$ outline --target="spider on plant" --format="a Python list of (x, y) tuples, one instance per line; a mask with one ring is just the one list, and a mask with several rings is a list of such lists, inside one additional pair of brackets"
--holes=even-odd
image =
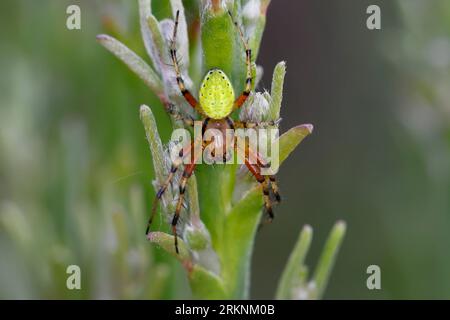
[[(203, 151), (207, 145), (212, 142), (221, 144), (217, 147), (224, 150), (223, 155), (224, 163), (228, 157), (229, 152), (241, 151), (245, 161), (245, 165), (262, 187), (264, 203), (264, 211), (270, 223), (274, 217), (272, 206), (273, 202), (277, 203), (281, 201), (275, 175), (263, 175), (260, 170), (269, 166), (259, 153), (248, 145), (245, 146), (245, 150), (237, 150), (239, 143), (233, 143), (233, 150), (224, 144), (227, 130), (238, 128), (253, 128), (266, 125), (276, 125), (277, 121), (254, 123), (232, 120), (230, 116), (232, 112), (241, 107), (250, 95), (252, 87), (251, 58), (251, 51), (240, 27), (229, 10), (228, 13), (237, 31), (245, 49), (246, 63), (246, 76), (245, 87), (242, 93), (236, 98), (231, 82), (225, 73), (217, 68), (209, 70), (206, 74), (201, 84), (197, 100), (185, 86), (179, 67), (176, 48), (176, 40), (179, 17), (179, 12), (177, 10), (172, 40), (170, 46), (170, 55), (176, 75), (177, 84), (181, 93), (190, 106), (201, 116), (202, 126), (202, 139), (197, 139), (188, 146), (180, 150), (177, 158), (172, 163), (169, 175), (158, 191), (153, 203), (151, 215), (147, 227), (146, 234), (150, 233), (149, 229), (157, 209), (158, 204), (162, 196), (170, 184), (175, 174), (185, 159), (190, 156), (190, 161), (185, 166), (179, 185), (179, 196), (171, 224), (174, 237), (176, 254), (179, 254), (177, 235), (177, 225), (183, 204), (186, 185), (188, 180), (194, 172), (198, 156), (193, 151), (199, 143)], [(208, 129), (216, 129), (221, 133), (222, 139), (206, 141), (203, 136)], [(184, 117), (169, 107), (169, 111), (190, 126), (194, 126), (194, 121)], [(249, 160), (252, 156), (256, 163)], [(274, 202), (271, 195), (275, 198)]]

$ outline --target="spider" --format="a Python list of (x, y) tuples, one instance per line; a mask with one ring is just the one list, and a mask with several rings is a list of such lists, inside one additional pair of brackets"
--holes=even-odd
[[(236, 98), (231, 82), (225, 73), (217, 68), (212, 69), (207, 72), (201, 84), (197, 100), (185, 86), (181, 73), (177, 57), (176, 40), (179, 17), (179, 12), (177, 10), (172, 39), (170, 46), (170, 56), (175, 72), (177, 84), (182, 95), (189, 105), (201, 116), (203, 135), (207, 129), (218, 129), (223, 136), (219, 141), (226, 141), (225, 136), (226, 129), (245, 128), (252, 128), (262, 125), (273, 125), (278, 122), (253, 123), (242, 121), (233, 121), (230, 116), (232, 112), (238, 109), (245, 103), (251, 92), (252, 84), (251, 61), (251, 51), (240, 27), (229, 10), (228, 13), (237, 31), (245, 49), (246, 65), (246, 76), (245, 87), (241, 94)], [(171, 183), (174, 176), (186, 157), (191, 157), (190, 162), (186, 164), (179, 184), (179, 196), (171, 224), (174, 237), (175, 252), (179, 254), (177, 232), (177, 225), (183, 203), (187, 181), (194, 172), (196, 164), (196, 155), (192, 152), (195, 148), (197, 143), (201, 143), (201, 151), (212, 141), (205, 141), (203, 137), (200, 141), (195, 141), (180, 151), (176, 160), (172, 162), (170, 173), (158, 191), (154, 200), (151, 215), (147, 227), (146, 234), (150, 233), (149, 229), (157, 209), (158, 204), (163, 194)], [(275, 175), (265, 176), (261, 174), (261, 169), (270, 165), (254, 150), (247, 145), (243, 151), (245, 165), (257, 181), (261, 184), (264, 202), (264, 211), (270, 223), (274, 217), (272, 209), (272, 194), (276, 203), (281, 201)], [(194, 125), (193, 119), (186, 118), (169, 107), (169, 112), (190, 126)], [(234, 143), (234, 150), (228, 150), (223, 144), (224, 152), (223, 156), (225, 163), (229, 152), (235, 152), (238, 144)], [(255, 164), (249, 161), (251, 155), (257, 160)]]

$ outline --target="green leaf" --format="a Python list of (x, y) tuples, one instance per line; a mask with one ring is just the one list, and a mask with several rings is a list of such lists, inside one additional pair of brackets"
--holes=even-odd
[(304, 270), (308, 269), (304, 264), (304, 260), (308, 252), (311, 242), (313, 234), (313, 230), (310, 226), (306, 225), (302, 229), (295, 247), (291, 254), (283, 272), (279, 283), (276, 295), (276, 299), (292, 299), (292, 291), (296, 286), (303, 285), (304, 277)]
[(271, 95), (269, 111), (268, 120), (275, 120), (279, 119), (280, 115), (280, 110), (282, 101), (283, 93), (283, 88), (284, 80), (286, 72), (286, 65), (284, 61), (278, 63), (274, 69), (272, 81), (271, 91)]
[(227, 295), (224, 289), (223, 282), (218, 276), (207, 270), (198, 265), (194, 265), (192, 269), (189, 273), (189, 280), (192, 292), (195, 299), (226, 299)]
[(143, 124), (147, 139), (153, 159), (153, 164), (155, 169), (156, 177), (161, 183), (164, 181), (167, 174), (164, 157), (164, 151), (162, 143), (157, 128), (156, 122), (152, 112), (150, 108), (145, 105), (141, 105), (140, 110), (140, 117)]
[(178, 243), (179, 249), (179, 254), (175, 253), (174, 240), (174, 236), (161, 232), (151, 232), (148, 236), (148, 240), (156, 244), (179, 260), (187, 271), (190, 285), (194, 298), (201, 299), (223, 299), (227, 298), (222, 281), (217, 275), (192, 262), (189, 252), (184, 242), (180, 238)]
[(160, 69), (160, 65), (158, 62), (158, 56), (154, 40), (156, 40), (152, 36), (151, 31), (148, 26), (148, 19), (151, 15), (151, 0), (138, 0), (139, 11), (140, 27), (142, 37), (144, 44), (146, 50), (148, 55), (151, 59), (155, 68), (160, 75), (163, 71)]
[(285, 133), (280, 136), (274, 143), (279, 143), (279, 160), (280, 166), (289, 155), (298, 145), (305, 137), (312, 133), (313, 129), (313, 124), (303, 124), (290, 129)]
[(163, 86), (161, 81), (159, 77), (151, 67), (143, 60), (127, 47), (122, 43), (116, 39), (112, 37), (107, 35), (101, 34), (96, 37), (97, 41), (101, 44), (108, 50), (127, 65), (130, 69), (132, 71), (141, 78), (144, 82), (158, 97), (162, 97), (164, 93)]
[(167, 51), (165, 42), (160, 30), (159, 23), (155, 17), (151, 13), (147, 19), (148, 30), (149, 30), (152, 39), (153, 45), (152, 51), (154, 56), (153, 59), (155, 64), (158, 64), (160, 70), (164, 69), (165, 63), (164, 57), (167, 55)]
[[(143, 104), (140, 108), (140, 117), (145, 129), (146, 137), (149, 145), (153, 160), (153, 164), (156, 178), (159, 185), (161, 185), (165, 180), (168, 174), (167, 169), (165, 163), (163, 146), (158, 132), (156, 122), (152, 112), (150, 108)], [(170, 203), (171, 195), (170, 189), (167, 189), (163, 195), (164, 203)]]
[(156, 244), (167, 252), (175, 257), (188, 269), (190, 268), (192, 264), (188, 248), (187, 247), (183, 240), (178, 237), (178, 243), (179, 253), (177, 254), (175, 250), (174, 241), (174, 236), (163, 232), (150, 232), (147, 237), (149, 241)]
[(338, 221), (334, 226), (328, 238), (323, 250), (314, 274), (313, 279), (316, 287), (316, 291), (315, 298), (319, 300), (322, 296), (327, 285), (330, 274), (335, 262), (338, 251), (345, 235), (346, 229), (346, 224), (342, 221)]

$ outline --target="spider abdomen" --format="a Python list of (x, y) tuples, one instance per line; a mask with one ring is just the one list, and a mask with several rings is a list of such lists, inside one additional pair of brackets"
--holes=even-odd
[(204, 78), (201, 85), (199, 95), (199, 102), (202, 109), (206, 116), (213, 119), (222, 119), (229, 115), (232, 112), (234, 103), (235, 95), (231, 82), (223, 71), (218, 69), (213, 69), (208, 72)]

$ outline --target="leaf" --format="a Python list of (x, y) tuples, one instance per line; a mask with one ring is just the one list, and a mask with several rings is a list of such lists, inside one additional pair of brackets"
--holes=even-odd
[(279, 281), (278, 287), (276, 295), (276, 299), (292, 299), (292, 292), (295, 286), (303, 285), (302, 273), (307, 268), (304, 265), (304, 260), (308, 252), (311, 242), (313, 234), (313, 229), (307, 225), (303, 227), (296, 244), (291, 254)]
[(164, 92), (161, 80), (152, 68), (143, 60), (131, 50), (119, 41), (112, 37), (107, 35), (101, 34), (96, 37), (97, 41), (101, 44), (108, 50), (127, 65), (135, 74), (139, 76), (150, 89), (159, 97), (163, 96)]
[[(157, 128), (156, 122), (152, 112), (150, 108), (143, 104), (140, 108), (140, 118), (143, 123), (146, 135), (147, 141), (148, 141), (153, 160), (153, 164), (156, 178), (159, 185), (161, 185), (165, 180), (168, 174), (165, 162), (164, 150)], [(162, 202), (167, 204), (170, 203), (171, 196), (171, 192), (168, 188), (163, 195), (164, 202)]]
[(187, 271), (191, 289), (195, 299), (225, 299), (227, 296), (225, 292), (222, 280), (218, 276), (198, 265), (192, 263), (189, 252), (184, 242), (178, 238), (179, 254), (175, 253), (174, 240), (174, 236), (161, 232), (151, 232), (148, 236), (148, 240), (156, 244), (179, 260)]
[(153, 164), (155, 169), (156, 177), (160, 182), (164, 181), (167, 174), (165, 162), (164, 157), (164, 152), (162, 142), (159, 135), (155, 119), (151, 110), (147, 105), (141, 105), (140, 110), (140, 117), (145, 129), (146, 137), (149, 144), (150, 150), (152, 154), (153, 160)]
[(148, 19), (151, 15), (151, 0), (138, 0), (139, 10), (140, 25), (141, 33), (145, 48), (149, 57), (151, 58), (155, 68), (157, 69), (157, 72), (161, 74), (162, 70), (161, 70), (156, 50), (154, 39), (148, 26)]
[(148, 29), (152, 38), (153, 46), (152, 51), (154, 63), (157, 64), (160, 71), (165, 68), (165, 63), (164, 58), (167, 53), (165, 42), (159, 26), (159, 22), (151, 13), (147, 19)]
[(275, 120), (279, 119), (280, 115), (280, 110), (282, 101), (283, 93), (283, 88), (284, 80), (286, 72), (286, 65), (284, 61), (280, 61), (276, 66), (273, 73), (271, 91), (271, 95), (269, 111), (268, 120)]
[(227, 297), (222, 280), (218, 276), (207, 270), (198, 265), (194, 265), (188, 276), (192, 292), (195, 299), (226, 299)]
[(313, 129), (313, 124), (304, 124), (292, 128), (286, 132), (282, 135), (280, 137), (275, 143), (279, 142), (279, 158), (280, 166), (282, 163), (298, 145), (305, 137), (312, 133)]
[(319, 300), (322, 296), (327, 285), (330, 274), (335, 262), (337, 254), (346, 232), (346, 224), (342, 221), (338, 221), (334, 226), (330, 233), (323, 250), (321, 255), (313, 277), (314, 282), (316, 287), (316, 291), (315, 298)]
[(156, 244), (167, 252), (175, 257), (182, 263), (185, 268), (190, 269), (192, 264), (188, 248), (187, 247), (183, 240), (178, 237), (178, 242), (179, 254), (176, 253), (174, 243), (174, 236), (166, 233), (157, 231), (158, 232), (150, 232), (147, 237), (149, 241)]

